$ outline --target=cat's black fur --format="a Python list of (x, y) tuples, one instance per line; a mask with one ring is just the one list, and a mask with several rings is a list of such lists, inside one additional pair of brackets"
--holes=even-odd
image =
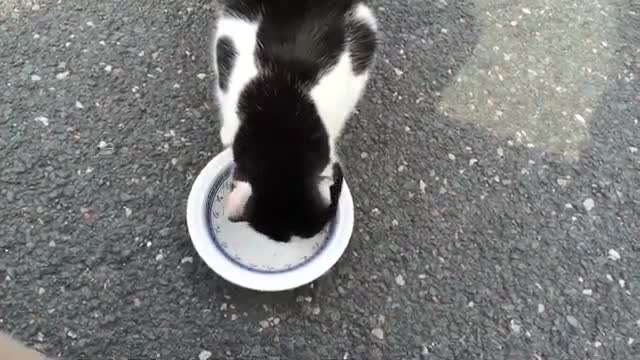
[[(233, 221), (246, 221), (256, 230), (277, 241), (288, 242), (292, 236), (310, 237), (318, 233), (335, 214), (342, 187), (343, 173), (338, 162), (333, 164), (333, 185), (330, 189), (331, 204), (324, 203), (318, 189), (321, 173), (331, 160), (329, 138), (313, 102), (306, 93), (336, 63), (350, 40), (355, 38), (359, 42), (352, 50), (352, 59), (355, 72), (363, 71), (372, 63), (376, 44), (375, 34), (370, 28), (350, 19), (346, 15), (358, 0), (226, 0), (224, 12), (243, 19), (261, 21), (257, 36), (256, 64), (261, 74), (250, 83), (242, 94), (238, 106), (240, 125), (232, 146), (235, 163), (234, 180), (249, 181), (253, 190), (242, 215)], [(218, 45), (219, 68), (228, 69), (233, 66), (233, 47)], [(229, 72), (223, 73), (220, 88), (225, 82)]]
[(318, 233), (335, 214), (343, 178), (339, 163), (334, 164), (334, 182), (331, 193), (331, 203), (328, 207), (323, 201), (318, 190), (318, 182), (322, 171), (330, 162), (328, 136), (311, 100), (295, 86), (286, 74), (274, 74), (266, 78), (257, 78), (243, 93), (239, 105), (243, 117), (233, 145), (235, 164), (234, 179), (249, 182), (252, 187), (252, 194), (245, 208), (244, 216), (239, 220), (246, 221), (256, 230), (277, 241), (287, 242), (292, 236), (310, 237)]
[(224, 91), (226, 91), (228, 87), (229, 78), (233, 67), (236, 55), (236, 51), (232, 42), (228, 37), (221, 37), (216, 45), (216, 51), (218, 55), (217, 59), (218, 79), (219, 87)]

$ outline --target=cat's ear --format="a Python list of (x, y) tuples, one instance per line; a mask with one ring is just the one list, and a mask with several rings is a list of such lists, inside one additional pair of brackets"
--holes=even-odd
[(240, 181), (234, 181), (232, 190), (226, 197), (224, 203), (224, 213), (231, 222), (240, 222), (247, 221), (247, 205), (250, 199), (252, 192), (251, 186), (248, 182)]
[(323, 205), (328, 206), (331, 204), (331, 187), (334, 183), (334, 180), (332, 176), (320, 176), (318, 183), (318, 188), (321, 198)]
[(318, 187), (324, 206), (336, 206), (341, 193), (343, 178), (343, 174), (342, 169), (339, 163), (335, 162), (332, 166), (328, 167), (320, 176), (318, 183)]

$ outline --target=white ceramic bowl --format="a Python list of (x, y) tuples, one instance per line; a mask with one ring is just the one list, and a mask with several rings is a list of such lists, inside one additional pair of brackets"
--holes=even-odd
[(251, 229), (246, 223), (232, 223), (224, 216), (222, 208), (223, 200), (230, 190), (230, 179), (233, 162), (231, 149), (227, 149), (210, 161), (196, 178), (189, 195), (187, 207), (187, 220), (188, 230), (195, 249), (208, 266), (226, 280), (245, 288), (261, 291), (280, 291), (294, 288), (310, 283), (324, 274), (337, 262), (347, 248), (353, 229), (354, 217), (352, 196), (345, 181), (343, 184), (336, 217), (321, 233), (310, 239), (293, 238), (289, 243), (280, 243), (273, 241)]

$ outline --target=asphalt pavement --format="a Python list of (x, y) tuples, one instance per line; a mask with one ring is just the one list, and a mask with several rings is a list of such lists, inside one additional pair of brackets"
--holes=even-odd
[(263, 294), (241, 289), (217, 277), (197, 256), (186, 232), (185, 207), (190, 185), (201, 168), (220, 150), (207, 45), (217, 5), (201, 0), (73, 0), (4, 0), (0, 6), (0, 329), (50, 355), (73, 359), (505, 359), (640, 359), (640, 1), (371, 0), (380, 20), (383, 45), (367, 94), (347, 127), (340, 150), (357, 209), (354, 236), (346, 254), (332, 271), (311, 286), (284, 293)]

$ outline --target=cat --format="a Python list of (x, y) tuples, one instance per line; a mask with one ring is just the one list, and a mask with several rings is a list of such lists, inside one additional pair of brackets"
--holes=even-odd
[(232, 189), (224, 203), (224, 213), (231, 222), (246, 222), (255, 230), (276, 241), (287, 242), (294, 236), (309, 238), (320, 232), (336, 213), (342, 186), (343, 172), (336, 155), (336, 143), (347, 121), (364, 93), (375, 59), (379, 41), (377, 20), (371, 9), (361, 0), (223, 0), (212, 43), (213, 66), (216, 77), (215, 91), (222, 120), (219, 136), (224, 147), (232, 149), (234, 161)]
[(34, 350), (27, 347), (18, 341), (14, 339), (8, 335), (0, 331), (0, 360), (51, 360), (44, 355)]

